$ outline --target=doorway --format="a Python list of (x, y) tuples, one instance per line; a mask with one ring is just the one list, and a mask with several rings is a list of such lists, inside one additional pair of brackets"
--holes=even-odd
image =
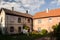
[(21, 27), (18, 27), (18, 32), (21, 33)]

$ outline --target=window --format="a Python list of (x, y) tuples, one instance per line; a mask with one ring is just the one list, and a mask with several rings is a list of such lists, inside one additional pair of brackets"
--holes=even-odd
[(10, 28), (10, 32), (14, 32), (14, 27), (12, 25)]
[(25, 19), (26, 21), (26, 18)]
[(28, 23), (30, 23), (30, 19), (28, 19)]
[(50, 20), (52, 20), (51, 16), (49, 19)]
[(21, 23), (21, 18), (18, 18), (18, 23)]
[(52, 21), (52, 18), (50, 16), (49, 21)]
[(41, 30), (40, 26), (39, 28), (38, 26), (38, 32), (42, 31)]
[(60, 22), (60, 17), (57, 18), (58, 22)]
[(41, 19), (40, 20), (39, 18), (38, 23), (41, 23)]
[(18, 27), (18, 32), (21, 32), (21, 27)]

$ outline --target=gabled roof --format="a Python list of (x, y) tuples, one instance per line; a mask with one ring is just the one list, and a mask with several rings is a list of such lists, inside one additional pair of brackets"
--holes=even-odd
[(14, 11), (4, 8), (1, 8), (0, 13), (2, 9), (6, 12), (5, 13), (16, 15), (27, 17), (33, 18), (31, 17), (33, 16), (27, 13), (25, 13)]
[(49, 17), (60, 16), (60, 8), (57, 9), (49, 10), (47, 14), (46, 11), (36, 13), (33, 17), (34, 19), (38, 18)]

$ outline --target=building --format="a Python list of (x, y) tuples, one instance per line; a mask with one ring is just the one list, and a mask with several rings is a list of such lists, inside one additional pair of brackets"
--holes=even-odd
[(52, 10), (46, 9), (45, 11), (36, 13), (33, 17), (33, 30), (37, 31), (40, 30), (41, 32), (42, 29), (46, 29), (48, 32), (53, 31), (52, 26), (58, 24), (60, 21), (60, 8), (56, 9), (54, 9)]
[(7, 33), (10, 34), (15, 34), (19, 33), (23, 31), (23, 26), (26, 25), (28, 26), (30, 30), (29, 30), (31, 33), (32, 29), (32, 15), (31, 15), (27, 13), (23, 13), (14, 11), (13, 7), (12, 10), (4, 9), (6, 8), (1, 8), (0, 13), (0, 27), (2, 31), (3, 34)]

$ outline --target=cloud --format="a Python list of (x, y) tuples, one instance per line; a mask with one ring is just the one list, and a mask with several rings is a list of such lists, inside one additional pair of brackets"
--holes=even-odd
[[(11, 10), (11, 7), (14, 7), (16, 11), (19, 11), (20, 10), (20, 11), (24, 11), (24, 9), (23, 8), (20, 8), (21, 5), (19, 3), (16, 3), (16, 2), (8, 2), (11, 1), (9, 0), (7, 3), (6, 1), (2, 1), (0, 5), (0, 8), (6, 8)], [(17, 9), (17, 10), (16, 9)], [(22, 10), (21, 9), (22, 9)]]
[[(33, 11), (34, 13), (34, 10), (40, 8), (41, 6), (41, 5), (45, 4), (45, 0), (4, 0), (2, 1), (1, 2), (0, 7), (2, 7), (6, 8), (11, 9), (11, 7), (14, 7), (16, 11), (18, 10), (19, 11), (30, 10), (32, 12)], [(22, 6), (23, 6), (23, 7), (22, 8)]]
[(40, 8), (38, 9), (40, 9), (41, 5), (45, 4), (45, 0), (22, 0), (23, 3), (25, 7), (29, 8), (32, 12), (36, 9)]
[(57, 4), (58, 7), (60, 4), (60, 0), (54, 0), (50, 2), (52, 3), (50, 4)]
[(58, 5), (60, 5), (60, 0), (58, 0), (57, 6)]

